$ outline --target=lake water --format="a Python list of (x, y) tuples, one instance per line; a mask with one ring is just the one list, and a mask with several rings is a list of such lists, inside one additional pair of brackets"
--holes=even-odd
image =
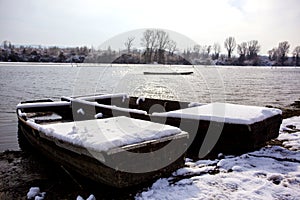
[[(233, 67), (187, 66), (151, 65), (140, 65), (82, 64), (78, 65), (64, 64), (10, 63), (0, 63), (0, 152), (7, 149), (14, 150), (19, 149), (17, 141), (17, 120), (15, 112), (16, 105), (21, 101), (45, 98), (51, 98), (56, 100), (63, 96), (79, 95), (101, 93), (128, 93), (129, 95), (140, 96), (206, 103), (213, 102), (225, 102), (250, 105), (267, 106), (265, 105), (280, 106), (289, 105), (300, 98), (300, 68), (270, 67)], [(192, 75), (181, 76), (167, 75), (143, 75), (144, 71), (159, 72), (182, 71), (194, 71)]]

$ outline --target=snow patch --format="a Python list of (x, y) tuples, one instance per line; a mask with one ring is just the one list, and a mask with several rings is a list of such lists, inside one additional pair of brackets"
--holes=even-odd
[(280, 130), (280, 134), (278, 138), (278, 140), (282, 141), (283, 142), (283, 146), (291, 150), (295, 151), (299, 151), (300, 149), (300, 116), (296, 116), (288, 119), (284, 119), (281, 126)]
[(189, 109), (191, 107), (196, 107), (206, 105), (201, 103), (195, 102), (190, 102), (188, 105)]
[(137, 98), (136, 103), (138, 106), (141, 100), (142, 101), (144, 102), (145, 101), (145, 97), (143, 96), (141, 96)]
[(38, 187), (31, 187), (29, 190), (28, 194), (27, 192), (27, 199), (43, 200), (45, 198), (45, 194), (47, 193), (43, 192), (40, 192), (40, 188)]
[(30, 119), (37, 120), (50, 120), (54, 121), (57, 120), (62, 120), (62, 116), (59, 115), (55, 113), (51, 113), (51, 115), (47, 115), (41, 116), (30, 117)]
[(94, 116), (95, 118), (96, 119), (103, 118), (103, 114), (102, 113), (98, 113)]
[(24, 113), (19, 109), (17, 111), (19, 116), (22, 117), (26, 117), (27, 115), (28, 114)]
[(77, 114), (85, 115), (85, 113), (83, 109), (81, 108), (77, 110)]
[[(85, 200), (96, 200), (95, 196), (92, 194)], [(78, 195), (76, 199), (77, 200), (84, 200), (84, 198), (79, 195)]]
[(129, 99), (129, 96), (126, 94), (124, 94), (122, 98), (122, 102), (124, 103), (126, 99)]

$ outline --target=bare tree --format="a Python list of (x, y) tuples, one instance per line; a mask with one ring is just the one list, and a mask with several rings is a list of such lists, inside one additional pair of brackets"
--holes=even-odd
[(260, 50), (260, 45), (259, 45), (257, 40), (252, 40), (248, 42), (248, 57), (249, 59), (253, 59), (253, 58), (257, 57), (258, 54)]
[(248, 53), (248, 46), (246, 42), (243, 42), (237, 46), (237, 51), (240, 56), (239, 59), (240, 64), (244, 64), (243, 63), (245, 60), (246, 56)]
[(162, 30), (156, 30), (157, 45), (158, 51), (158, 62), (160, 63), (164, 63), (164, 54), (169, 42), (170, 42), (170, 38), (168, 33)]
[(150, 54), (150, 47), (151, 39), (153, 32), (152, 30), (146, 30), (143, 34), (143, 36), (141, 40), (141, 45), (145, 47), (144, 57), (145, 59), (145, 63), (151, 62), (148, 60), (151, 60), (151, 58), (149, 58)]
[(135, 37), (131, 37), (127, 38), (127, 40), (124, 44), (127, 50), (128, 55), (129, 54), (132, 46), (133, 44), (133, 40), (134, 42)]
[(219, 55), (221, 51), (221, 47), (219, 43), (214, 43), (213, 46), (214, 56), (213, 54), (213, 59), (218, 59), (219, 57)]
[(152, 30), (151, 38), (149, 39), (151, 39), (150, 42), (150, 57), (149, 55), (150, 59), (149, 61), (151, 64), (152, 60), (152, 57), (153, 53), (157, 48), (157, 35), (155, 30)]
[[(147, 63), (151, 63), (152, 61), (153, 53), (156, 53), (154, 54), (154, 58), (155, 60), (156, 58), (159, 63), (164, 63), (164, 56), (166, 48), (169, 47), (169, 43), (171, 40), (168, 33), (162, 30), (156, 29), (158, 30), (153, 30), (147, 29), (143, 34), (143, 36), (141, 40), (141, 45), (145, 47), (145, 54), (144, 52), (146, 64)], [(170, 44), (174, 46), (174, 50), (172, 51), (175, 51), (176, 45), (175, 43)]]
[(150, 44), (152, 33), (153, 31), (151, 30), (147, 30), (143, 33), (143, 37), (141, 39), (141, 45), (145, 47), (146, 51), (148, 48), (149, 50)]
[(3, 47), (4, 49), (11, 48), (11, 46), (12, 46), (10, 41), (6, 40), (2, 42)]
[(188, 48), (184, 50), (183, 55), (184, 59), (189, 60), (191, 59), (191, 48)]
[(208, 45), (206, 49), (207, 53), (207, 54), (209, 57), (212, 47), (211, 45)]
[(174, 40), (170, 40), (167, 47), (169, 50), (169, 54), (172, 55), (173, 55), (176, 50), (177, 46), (177, 44)]
[(207, 45), (201, 45), (203, 46), (199, 46), (201, 47), (200, 50), (200, 57), (205, 58), (206, 57)]
[(236, 47), (236, 42), (234, 37), (230, 37), (226, 38), (226, 39), (224, 43), (224, 45), (227, 50), (228, 54), (228, 58), (231, 58), (232, 53)]
[(160, 49), (165, 50), (169, 41), (170, 41), (170, 38), (168, 33), (162, 30), (156, 30), (157, 40), (157, 45), (158, 49)]
[(295, 48), (293, 52), (293, 54), (295, 58), (295, 65), (298, 66), (300, 65), (300, 46), (299, 46), (295, 47)]
[(194, 44), (193, 50), (196, 58), (199, 58), (201, 46), (197, 44), (195, 46)]
[(152, 59), (152, 55), (156, 46), (156, 41), (157, 37), (154, 31), (154, 30), (147, 29), (143, 34), (143, 36), (141, 40), (141, 45), (145, 47), (145, 54), (144, 52), (145, 58), (145, 62), (147, 63), (151, 63)]
[(240, 55), (241, 56), (246, 56), (248, 53), (248, 46), (246, 42), (243, 42), (237, 46), (238, 55), (239, 53)]
[(274, 48), (268, 51), (269, 56), (269, 60), (273, 61), (277, 59), (277, 52), (278, 52), (277, 48)]
[(284, 65), (284, 63), (287, 59), (287, 53), (289, 52), (290, 44), (286, 41), (282, 42), (280, 42), (278, 46), (278, 58), (281, 65)]

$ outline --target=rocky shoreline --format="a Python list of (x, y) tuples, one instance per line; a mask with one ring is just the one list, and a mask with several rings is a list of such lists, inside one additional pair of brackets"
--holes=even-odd
[[(94, 194), (96, 198), (107, 199), (133, 199), (136, 193), (151, 185), (151, 182), (147, 185), (141, 186), (138, 188), (133, 188), (129, 190), (119, 190), (116, 193), (115, 189), (102, 185), (97, 185), (85, 179), (70, 174), (66, 169), (51, 162), (42, 157), (38, 154), (33, 152), (13, 151), (5, 151), (0, 154), (0, 199), (27, 199), (27, 193), (31, 187), (40, 187), (41, 192), (46, 192), (46, 199), (76, 199), (78, 195), (87, 198), (90, 194)], [(295, 103), (288, 107), (284, 108), (280, 108), (283, 112), (283, 118), (289, 118), (293, 116), (300, 116), (300, 102), (295, 100)], [(270, 145), (279, 145), (274, 143)]]

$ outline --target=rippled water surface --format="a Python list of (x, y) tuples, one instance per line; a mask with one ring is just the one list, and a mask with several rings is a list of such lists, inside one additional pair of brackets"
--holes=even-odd
[[(18, 149), (17, 138), (17, 120), (15, 112), (16, 105), (21, 101), (35, 99), (47, 98), (58, 99), (63, 96), (79, 95), (101, 93), (113, 93), (124, 92), (130, 95), (169, 99), (174, 99), (188, 101), (209, 103), (210, 102), (226, 102), (242, 104), (263, 106), (267, 105), (280, 106), (289, 105), (300, 98), (300, 68), (266, 67), (219, 67), (197, 66), (179, 66), (145, 65), (93, 65), (83, 64), (79, 65), (63, 64), (43, 64), (21, 63), (0, 63), (0, 151), (8, 149)], [(193, 75), (143, 75), (145, 71), (157, 72), (186, 71), (193, 71)]]

